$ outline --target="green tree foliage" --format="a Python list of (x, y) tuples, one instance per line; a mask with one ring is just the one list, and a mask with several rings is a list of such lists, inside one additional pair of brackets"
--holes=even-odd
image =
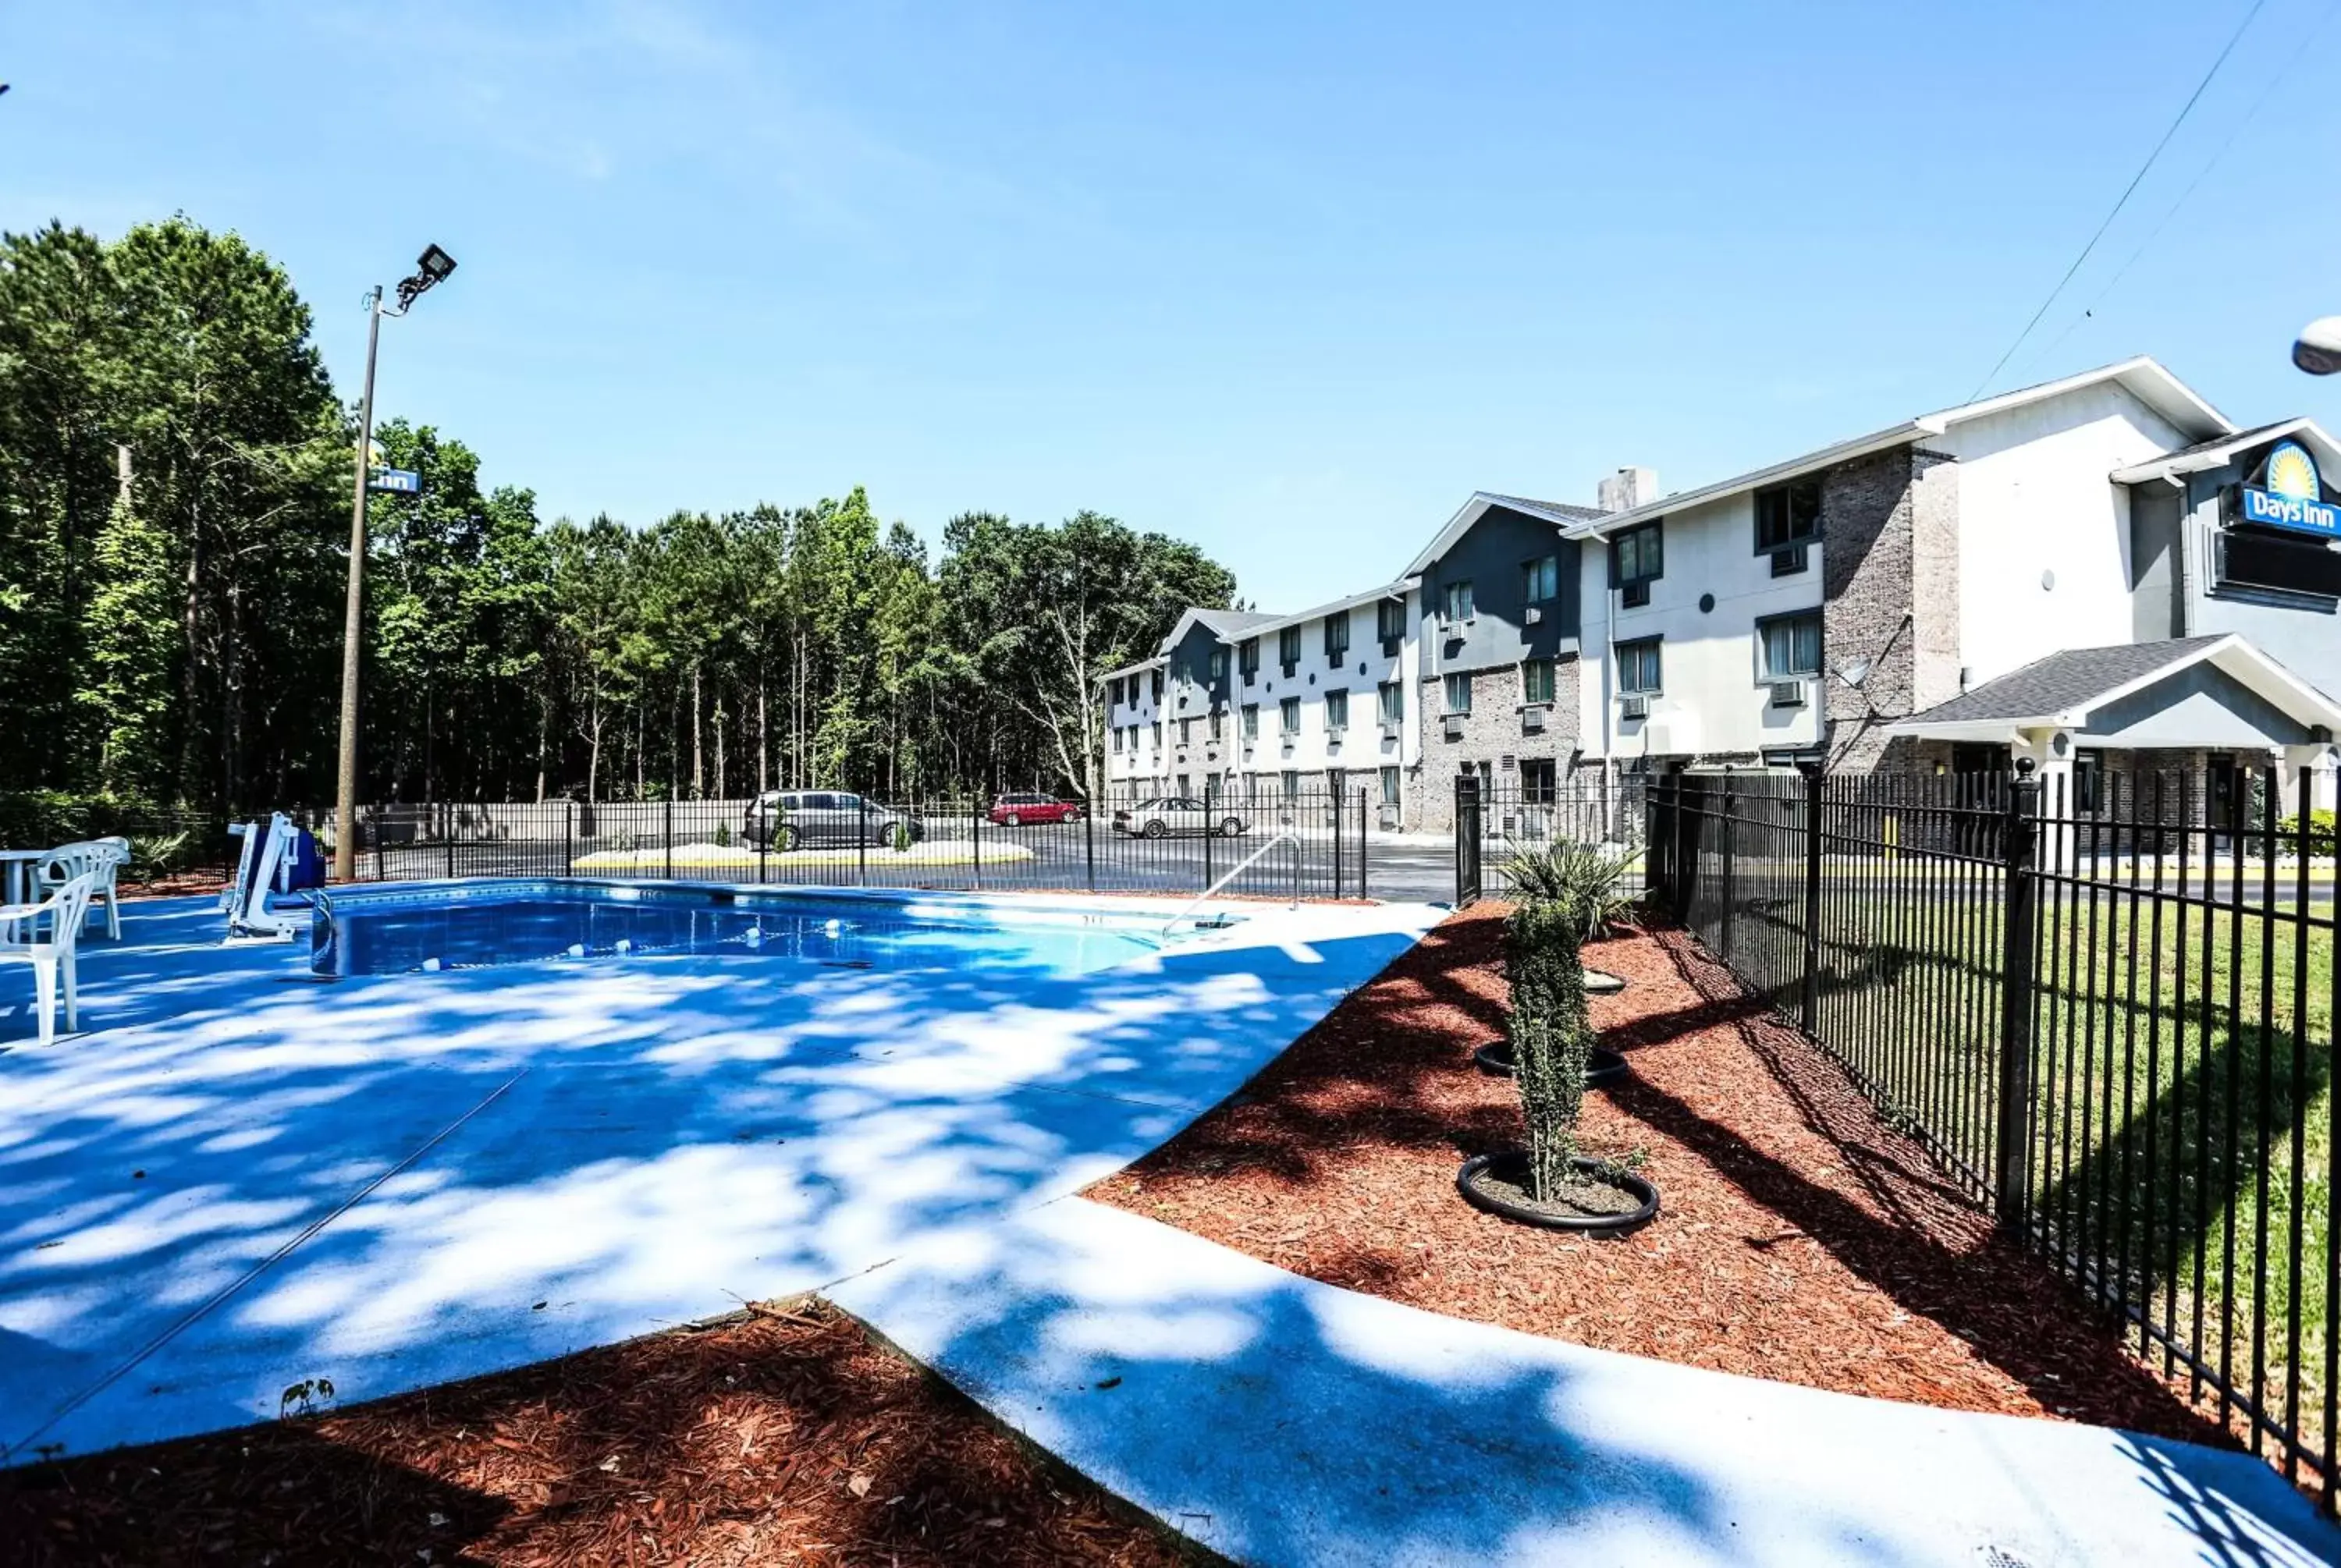
[[(1088, 511), (1052, 526), (971, 512), (951, 521), (939, 562), (902, 523), (883, 524), (862, 489), (805, 508), (676, 513), (638, 530), (607, 518), (542, 523), (529, 490), (481, 485), (479, 455), (437, 427), (390, 418), (374, 433), (385, 461), (423, 476), (420, 496), (376, 496), (370, 508), (362, 792), (377, 799), (723, 797), (776, 787), (842, 786), (899, 794), (1035, 786), (1093, 788), (1101, 764), (1096, 678), (1151, 651), (1188, 604), (1230, 604), (1233, 578), (1191, 546)], [(174, 217), (105, 243), (77, 229), (0, 235), (0, 706), (20, 744), (0, 749), (0, 791), (40, 789), (242, 808), (331, 799), (354, 432), (311, 342), (311, 316), (282, 270), (243, 241)]]
[(1513, 992), (1508, 1033), (1529, 1136), (1531, 1192), (1539, 1200), (1554, 1200), (1571, 1179), (1587, 1067), (1593, 1037), (1583, 980), (1580, 943), (1587, 915), (1572, 899), (1529, 899), (1516, 906), (1506, 925), (1507, 966)]

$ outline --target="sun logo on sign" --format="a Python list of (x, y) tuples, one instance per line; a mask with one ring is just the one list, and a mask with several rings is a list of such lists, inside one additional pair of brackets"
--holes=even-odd
[(2307, 501), (2321, 500), (2318, 472), (2314, 461), (2305, 448), (2296, 442), (2286, 442), (2276, 447), (2271, 454), (2266, 468), (2266, 489), (2276, 496)]

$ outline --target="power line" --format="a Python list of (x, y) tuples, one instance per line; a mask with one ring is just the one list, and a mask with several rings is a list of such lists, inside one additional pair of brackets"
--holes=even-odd
[(2265, 0), (2255, 1), (2204, 76), (2095, 233), (2015, 340), (1972, 392), (1967, 402), (1979, 397), (2038, 323), (2094, 250), (2207, 90), (2265, 4)]
[(2307, 56), (2336, 15), (2341, 15), (2341, 0), (2334, 0), (2275, 75), (2268, 79), (2242, 118), (2149, 233), (2085, 309), (2046, 350), (2027, 362), (2027, 369), (2056, 351), (2101, 305), (2176, 217), (2233, 147), (2302, 59)]

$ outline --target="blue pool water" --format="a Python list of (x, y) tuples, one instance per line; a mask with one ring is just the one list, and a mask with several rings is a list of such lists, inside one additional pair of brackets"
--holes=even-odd
[(795, 892), (531, 879), (410, 888), (341, 888), (313, 895), (312, 968), (327, 976), (376, 975), (559, 960), (582, 961), (682, 954), (733, 954), (851, 969), (911, 970), (1013, 968), (1056, 976), (1087, 973), (1158, 951), (1160, 922), (1141, 917), (1042, 910), (1005, 914), (991, 906), (949, 907)]

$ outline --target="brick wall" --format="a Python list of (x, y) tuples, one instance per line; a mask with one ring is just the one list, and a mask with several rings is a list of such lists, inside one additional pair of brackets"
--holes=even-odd
[[(1530, 734), (1522, 730), (1519, 670), (1510, 665), (1472, 673), (1472, 706), (1459, 740), (1446, 739), (1444, 678), (1422, 681), (1417, 690), (1422, 729), (1422, 766), (1410, 771), (1405, 789), (1406, 825), (1410, 830), (1449, 831), (1453, 825), (1454, 781), (1462, 768), (1487, 762), (1492, 789), (1509, 796), (1519, 789), (1519, 759), (1552, 759), (1560, 788), (1568, 788), (1579, 737), (1579, 683), (1578, 660), (1571, 656), (1555, 661), (1554, 702), (1547, 709), (1543, 731)], [(1514, 759), (1510, 770), (1502, 766), (1506, 757)]]
[[(1898, 448), (1838, 465), (1822, 475), (1824, 583), (1824, 702), (1826, 767), (1836, 771), (1870, 771), (1888, 762), (1888, 725), (1918, 710), (1921, 638), (1916, 611), (1920, 562), (1924, 561), (1930, 590), (1941, 591), (1946, 572), (1951, 579), (1948, 632), (1952, 659), (1956, 659), (1956, 501), (1949, 477), (1925, 480), (1924, 551), (1917, 526), (1922, 519), (1913, 467), (1950, 466), (1918, 457), (1910, 448)], [(1939, 680), (1944, 612), (1929, 605), (1926, 630), (1928, 685)], [(1836, 673), (1857, 662), (1868, 665), (1860, 687), (1852, 686)]]

